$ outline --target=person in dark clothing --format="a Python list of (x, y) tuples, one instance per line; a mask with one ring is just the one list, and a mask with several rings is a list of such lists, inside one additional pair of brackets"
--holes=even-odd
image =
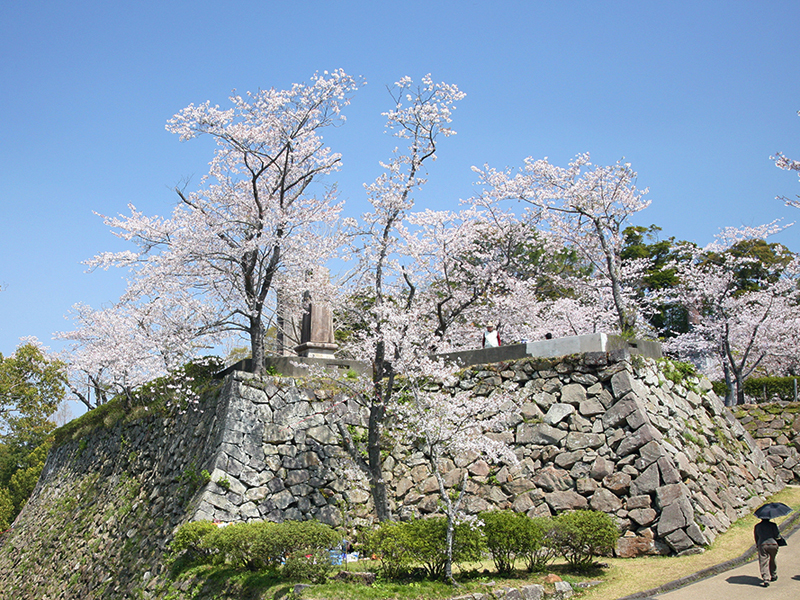
[(754, 533), (755, 543), (757, 547), (760, 572), (763, 582), (763, 586), (767, 587), (771, 581), (777, 581), (776, 562), (776, 556), (779, 548), (778, 541), (781, 537), (779, 529), (777, 525), (768, 519), (762, 519), (754, 528)]

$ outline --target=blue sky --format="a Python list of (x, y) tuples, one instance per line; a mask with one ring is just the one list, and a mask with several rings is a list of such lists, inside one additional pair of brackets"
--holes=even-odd
[[(595, 164), (610, 164), (623, 157), (639, 172), (639, 187), (649, 187), (652, 206), (635, 217), (635, 224), (661, 226), (664, 235), (706, 244), (721, 227), (760, 224), (778, 218), (793, 222), (800, 214), (774, 198), (800, 194), (797, 176), (778, 170), (769, 159), (777, 150), (800, 159), (800, 78), (798, 74), (800, 3), (732, 2), (419, 2), (125, 1), (113, 2), (10, 0), (0, 6), (0, 107), (4, 116), (0, 150), (0, 353), (11, 354), (22, 336), (34, 335), (58, 350), (50, 334), (72, 328), (63, 316), (80, 300), (96, 307), (118, 298), (124, 284), (124, 272), (85, 273), (81, 262), (101, 251), (124, 248), (92, 211), (108, 214), (126, 213), (128, 202), (149, 214), (168, 214), (176, 200), (171, 188), (189, 176), (195, 184), (206, 170), (213, 148), (208, 139), (181, 143), (163, 128), (168, 118), (188, 104), (206, 101), (226, 106), (229, 92), (286, 87), (319, 71), (339, 68), (368, 80), (346, 112), (348, 123), (325, 138), (343, 157), (343, 170), (335, 177), (348, 214), (357, 215), (365, 208), (362, 183), (372, 181), (395, 143), (384, 132), (382, 112), (391, 106), (385, 86), (405, 75), (418, 79), (429, 71), (436, 80), (457, 84), (468, 95), (455, 113), (457, 136), (443, 141), (420, 204), (449, 209), (473, 193), (471, 165), (518, 166), (527, 155), (564, 165), (579, 152), (590, 152)], [(800, 252), (800, 224), (776, 239)]]

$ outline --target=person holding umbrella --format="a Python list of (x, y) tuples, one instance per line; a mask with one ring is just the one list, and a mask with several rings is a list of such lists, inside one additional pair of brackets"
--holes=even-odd
[(759, 567), (764, 587), (768, 587), (770, 582), (777, 580), (776, 556), (780, 545), (787, 545), (781, 536), (778, 526), (771, 519), (788, 514), (793, 509), (782, 503), (768, 503), (756, 510), (755, 514), (761, 521), (754, 526), (754, 536), (758, 554)]

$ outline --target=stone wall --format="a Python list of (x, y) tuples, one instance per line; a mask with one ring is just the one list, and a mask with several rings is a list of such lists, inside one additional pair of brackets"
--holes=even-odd
[(204, 401), (202, 411), (167, 416), (137, 415), (128, 422), (108, 416), (103, 424), (92, 432), (52, 449), (34, 493), (15, 522), (13, 529), (0, 539), (0, 600), (105, 599), (148, 598), (147, 593), (166, 572), (164, 552), (175, 528), (187, 520), (202, 483), (201, 471), (215, 456), (219, 444), (216, 425), (225, 420), (225, 406), (212, 398)]
[(740, 405), (733, 409), (735, 415), (753, 437), (774, 467), (782, 481), (788, 484), (800, 485), (800, 431), (800, 403), (778, 401), (770, 403)]
[[(371, 500), (365, 480), (353, 469), (339, 444), (335, 424), (342, 420), (358, 430), (366, 418), (358, 406), (330, 389), (309, 390), (299, 378), (255, 376), (238, 372), (228, 375), (218, 397), (206, 399), (201, 412), (143, 417), (106, 425), (51, 452), (38, 487), (11, 532), (0, 541), (0, 598), (147, 598), (165, 579), (164, 552), (176, 526), (191, 519), (242, 520), (315, 518), (335, 526), (351, 527), (372, 520)], [(690, 551), (709, 541), (783, 485), (770, 461), (703, 380), (683, 380), (661, 370), (664, 363), (620, 351), (591, 353), (551, 359), (528, 359), (470, 367), (459, 384), (479, 396), (502, 390), (515, 394), (519, 409), (495, 436), (515, 444), (519, 465), (490, 465), (472, 456), (457, 456), (447, 470), (448, 485), (455, 485), (465, 471), (469, 474), (466, 508), (471, 512), (504, 507), (540, 516), (585, 506), (615, 515), (624, 532), (617, 549), (620, 555)], [(437, 491), (423, 455), (412, 447), (387, 446), (386, 474), (393, 497), (393, 510), (399, 517), (430, 514), (438, 507)], [(209, 482), (200, 478), (203, 469), (211, 473)]]
[[(661, 362), (622, 353), (590, 353), (552, 359), (526, 359), (467, 368), (459, 386), (481, 396), (502, 389), (517, 396), (519, 410), (502, 430), (492, 434), (515, 446), (519, 465), (493, 466), (471, 456), (459, 456), (447, 467), (446, 484), (454, 487), (466, 471), (469, 475), (465, 508), (470, 512), (510, 508), (536, 517), (579, 508), (592, 508), (615, 515), (623, 530), (618, 554), (683, 552), (706, 544), (783, 485), (758, 445), (712, 392), (708, 380), (678, 381), (677, 373), (664, 375)], [(238, 372), (231, 377), (230, 415), (236, 416), (227, 423), (212, 479), (225, 482), (224, 487), (211, 483), (204, 491), (193, 518), (231, 520), (316, 518), (333, 525), (360, 525), (371, 520), (373, 511), (366, 481), (354, 471), (339, 444), (335, 423), (341, 419), (356, 427), (365, 421), (357, 406), (329, 391), (304, 391), (301, 381), (288, 378), (259, 378)], [(393, 512), (401, 518), (430, 514), (438, 510), (438, 487), (421, 452), (396, 444), (388, 448), (385, 477), (390, 485)]]

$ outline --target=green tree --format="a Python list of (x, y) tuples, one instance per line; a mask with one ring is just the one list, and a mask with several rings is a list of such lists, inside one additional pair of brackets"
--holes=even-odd
[(577, 571), (584, 571), (590, 568), (597, 557), (610, 554), (613, 550), (619, 535), (619, 530), (612, 516), (602, 512), (591, 510), (578, 510), (560, 514), (554, 519), (555, 527), (552, 534), (555, 544), (560, 548), (560, 552), (570, 566)]
[(13, 520), (15, 514), (13, 501), (10, 492), (5, 488), (0, 487), (0, 533), (7, 530)]
[(739, 240), (723, 253), (710, 252), (706, 255), (705, 262), (722, 268), (729, 264), (733, 265), (736, 284), (735, 294), (762, 290), (767, 286), (778, 281), (795, 255), (780, 243), (769, 243), (765, 240), (760, 238)]
[(22, 345), (8, 358), (0, 354), (0, 441), (6, 444), (18, 447), (29, 453), (42, 444), (56, 426), (49, 418), (57, 409), (65, 395), (64, 380), (64, 366), (62, 362), (47, 356), (43, 349), (37, 343), (29, 342)]
[[(56, 426), (50, 419), (64, 398), (64, 364), (48, 356), (36, 342), (29, 342), (20, 346), (11, 356), (4, 357), (0, 353), (0, 526), (5, 519), (10, 523), (16, 516), (32, 493), (42, 469), (50, 446), (50, 435)], [(8, 512), (9, 500), (12, 508)]]
[[(677, 276), (676, 263), (692, 259), (685, 249), (688, 242), (676, 242), (675, 238), (660, 239), (659, 234), (661, 228), (653, 224), (648, 227), (638, 226), (627, 227), (623, 232), (623, 246), (620, 257), (626, 262), (645, 258), (649, 263), (635, 293), (640, 301), (657, 292), (674, 287), (680, 282)], [(667, 338), (689, 331), (689, 312), (685, 306), (672, 302), (658, 302), (652, 308), (648, 317), (651, 326)]]

